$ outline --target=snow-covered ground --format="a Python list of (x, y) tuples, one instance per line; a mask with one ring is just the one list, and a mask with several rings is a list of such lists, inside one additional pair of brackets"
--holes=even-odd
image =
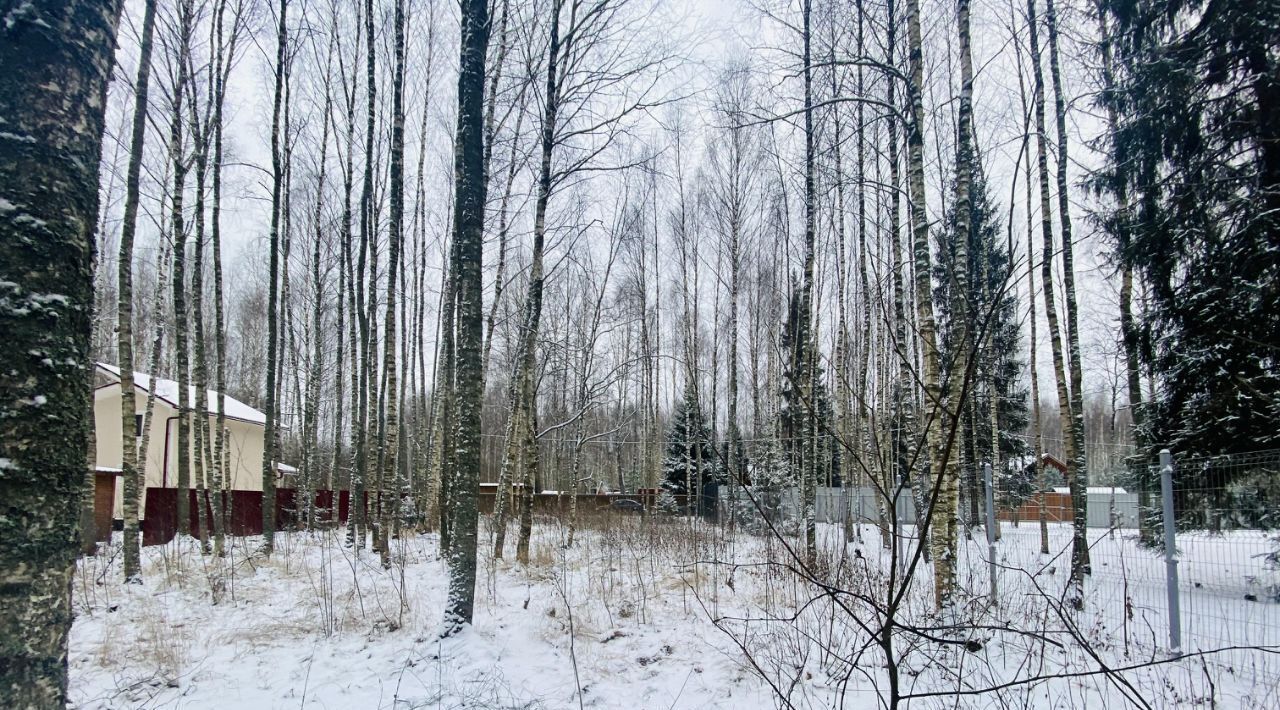
[[(807, 580), (787, 569), (793, 560), (784, 541), (675, 520), (620, 518), (579, 532), (575, 546), (564, 548), (564, 527), (550, 519), (536, 526), (530, 566), (491, 560), (484, 532), (474, 628), (443, 641), (436, 638), (448, 580), (434, 534), (393, 541), (397, 562), (385, 570), (368, 550), (355, 556), (339, 532), (282, 534), (269, 561), (250, 555), (258, 540), (239, 539), (226, 562), (200, 556), (192, 543), (144, 549), (144, 585), (121, 584), (117, 544), (82, 562), (75, 584), (70, 656), (72, 697), (78, 708), (166, 707), (273, 708), (667, 708), (875, 707), (890, 691), (885, 656), (870, 634), (883, 626), (888, 558), (873, 527), (862, 528), (863, 540), (841, 548), (838, 528), (821, 526), (820, 580)], [(963, 543), (957, 604), (940, 614), (933, 610), (931, 568), (921, 565), (895, 616), (894, 654), (901, 695), (917, 694), (912, 707), (1063, 707), (1182, 706), (1280, 708), (1280, 606), (1267, 597), (1264, 535), (1181, 538), (1185, 650), (1272, 645), (1168, 660), (1163, 558), (1137, 547), (1130, 533), (1093, 535), (1094, 565), (1083, 613), (1061, 607), (1068, 555), (1041, 557), (1036, 526), (1006, 527), (999, 548), (999, 605), (989, 606), (985, 540)], [(1069, 548), (1069, 529), (1054, 526), (1050, 537), (1055, 553)], [(1144, 666), (1112, 675), (1100, 670)]]

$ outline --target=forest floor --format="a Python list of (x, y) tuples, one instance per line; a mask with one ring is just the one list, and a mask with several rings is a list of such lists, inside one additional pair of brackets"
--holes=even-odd
[[(566, 549), (566, 527), (550, 518), (536, 524), (529, 565), (492, 559), (489, 532), (482, 527), (475, 624), (459, 636), (437, 638), (449, 578), (434, 533), (393, 540), (394, 564), (385, 570), (374, 552), (353, 553), (341, 531), (281, 534), (270, 560), (251, 554), (261, 539), (237, 539), (225, 560), (200, 555), (195, 540), (144, 549), (144, 585), (123, 585), (119, 575), (119, 538), (81, 562), (73, 589), (74, 622), (70, 646), (71, 695), (77, 708), (668, 708), (877, 707), (889, 691), (883, 651), (868, 634), (883, 620), (883, 591), (892, 563), (870, 525), (842, 551), (839, 528), (821, 525), (818, 569), (840, 592), (793, 572), (792, 541), (672, 519), (595, 519)], [(915, 694), (910, 707), (1280, 707), (1280, 606), (1272, 597), (1276, 580), (1262, 559), (1270, 544), (1262, 534), (1181, 537), (1184, 658), (1168, 655), (1163, 560), (1158, 554), (1138, 548), (1131, 531), (1092, 536), (1094, 573), (1086, 583), (1085, 611), (1069, 612), (1062, 603), (1067, 555), (1041, 556), (1037, 526), (1006, 527), (998, 549), (999, 605), (990, 606), (986, 545), (981, 530), (961, 545), (958, 602), (943, 612), (933, 611), (930, 567), (920, 566), (895, 618), (902, 626), (894, 636), (901, 695)], [(1053, 525), (1050, 546), (1060, 554), (1069, 547), (1070, 529)]]

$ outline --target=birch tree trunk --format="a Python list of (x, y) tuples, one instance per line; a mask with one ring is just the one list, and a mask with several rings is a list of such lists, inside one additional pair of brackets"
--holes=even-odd
[[(349, 84), (347, 80), (348, 65), (343, 54), (338, 54), (339, 68), (343, 76), (342, 86), (345, 121), (345, 155), (343, 161), (343, 200), (340, 228), (341, 250), (337, 313), (337, 360), (347, 366), (337, 368), (335, 379), (336, 409), (334, 437), (334, 469), (338, 466), (344, 433), (344, 404), (348, 404), (351, 419), (352, 445), (348, 460), (348, 538), (353, 547), (358, 547), (364, 536), (358, 527), (356, 490), (357, 472), (354, 465), (358, 396), (358, 353), (356, 345), (356, 325), (357, 317), (353, 262), (353, 209), (355, 134), (356, 121), (355, 112), (358, 89), (359, 73), (356, 69), (362, 34), (357, 31), (351, 56)], [(340, 500), (335, 492), (335, 523), (340, 516)], [(350, 383), (349, 401), (343, 398), (348, 394), (344, 387), (348, 378)], [(349, 378), (342, 377), (345, 369), (349, 372)], [(344, 347), (350, 347), (349, 357), (344, 351)]]
[[(404, 0), (396, 0), (394, 12), (395, 43), (392, 94), (392, 119), (390, 169), (391, 186), (390, 203), (390, 248), (387, 275), (386, 319), (384, 329), (384, 369), (386, 380), (383, 396), (385, 411), (385, 436), (380, 444), (379, 465), (383, 492), (387, 491), (387, 481), (395, 477), (400, 432), (396, 351), (396, 311), (397, 279), (403, 233), (404, 167), (404, 116), (403, 97), (405, 44), (404, 29)], [(393, 485), (389, 491), (391, 500), (381, 503), (379, 520), (381, 561), (384, 568), (390, 568), (391, 560), (389, 542), (391, 517), (401, 492)]]
[[(885, 480), (883, 485), (889, 500), (881, 499), (882, 544), (892, 550), (888, 521), (897, 521), (897, 506), (902, 490), (912, 484), (913, 456), (909, 453), (908, 440), (916, 435), (915, 409), (908, 389), (913, 382), (907, 318), (906, 267), (903, 257), (904, 248), (901, 231), (901, 184), (896, 93), (897, 82), (889, 80), (886, 84), (886, 101), (890, 111), (887, 119), (890, 206), (889, 211), (889, 242), (892, 253), (892, 279), (894, 338), (898, 366), (893, 395), (895, 429), (891, 442), (894, 480)], [(887, 31), (887, 64), (895, 67), (896, 33), (897, 23), (893, 0), (889, 0)], [(915, 501), (923, 500), (923, 490), (914, 485), (912, 492)], [(917, 514), (924, 508), (917, 503)]]
[(194, 362), (193, 375), (195, 395), (193, 405), (195, 484), (197, 508), (197, 520), (202, 551), (206, 554), (212, 551), (209, 542), (210, 526), (207, 492), (207, 474), (212, 462), (210, 454), (212, 446), (209, 418), (207, 350), (204, 323), (204, 300), (205, 204), (208, 161), (208, 122), (200, 118), (197, 108), (198, 96), (192, 76), (189, 109), (194, 147), (195, 175), (196, 184), (194, 210), (195, 253), (191, 283), (194, 339)]
[[(860, 101), (856, 106), (856, 147), (858, 268), (860, 276), (862, 334), (857, 371), (857, 405), (853, 404), (846, 391), (846, 411), (852, 414), (854, 431), (853, 444), (863, 459), (871, 447), (871, 422), (869, 402), (869, 375), (872, 329), (872, 303), (869, 273), (870, 266), (867, 255), (866, 156), (867, 143), (866, 138), (865, 103)], [(865, 54), (865, 10), (862, 0), (857, 0), (855, 7), (857, 18), (857, 51), (860, 57)], [(845, 541), (861, 540), (861, 518), (854, 526), (848, 500), (845, 504)], [(861, 63), (857, 66), (856, 91), (859, 96), (866, 96), (864, 69)], [(859, 484), (853, 489), (860, 501), (861, 489), (865, 481), (860, 470), (858, 478)], [(876, 459), (873, 455), (870, 459), (870, 475), (876, 476)], [(846, 477), (845, 488), (850, 487)]]
[(280, 356), (278, 352), (278, 291), (280, 224), (285, 176), (281, 142), (281, 118), (288, 33), (286, 24), (289, 0), (280, 0), (278, 7), (276, 58), (271, 143), (272, 163), (272, 209), (269, 237), (269, 290), (267, 310), (268, 330), (266, 389), (266, 418), (264, 436), (264, 450), (261, 470), (263, 496), (261, 505), (263, 538), (262, 553), (269, 556), (274, 548), (276, 483), (275, 463), (278, 451), (277, 416), (277, 360)]
[(1070, 410), (1072, 421), (1069, 432), (1070, 442), (1067, 477), (1072, 496), (1073, 534), (1071, 580), (1076, 589), (1077, 599), (1072, 600), (1079, 609), (1083, 604), (1083, 577), (1091, 573), (1090, 553), (1087, 537), (1087, 459), (1084, 444), (1084, 425), (1083, 382), (1073, 255), (1074, 248), (1067, 175), (1069, 161), (1065, 98), (1061, 76), (1055, 0), (1046, 0), (1046, 20), (1048, 31), (1051, 77), (1054, 89), (1058, 147), (1057, 182), (1063, 265), (1063, 282), (1066, 304), (1066, 326), (1070, 383)]
[[(1074, 433), (1075, 420), (1071, 412), (1066, 376), (1061, 331), (1056, 303), (1052, 268), (1054, 249), (1045, 121), (1045, 102), (1043, 76), (1041, 71), (1038, 26), (1034, 0), (1028, 0), (1028, 22), (1033, 75), (1033, 97), (1037, 136), (1037, 161), (1040, 190), (1041, 224), (1043, 251), (1041, 263), (1042, 285), (1048, 323), (1048, 335), (1052, 347), (1054, 371), (1066, 457), (1068, 461), (1074, 460)], [(1073, 505), (1076, 498), (1073, 487)], [(1073, 551), (1073, 569), (1076, 555)], [(1044, 465), (1038, 460), (1037, 465)]]
[(0, 359), (8, 370), (0, 385), (0, 489), (6, 512), (0, 519), (0, 674), (0, 707), (65, 707), (67, 700), (67, 638), (72, 620), (70, 586), (78, 544), (78, 525), (89, 431), (89, 395), (85, 387), (91, 329), (93, 233), (98, 211), (98, 175), (107, 88), (120, 2), (73, 1), (9, 6), (0, 34), (0, 118), (6, 134), (0, 141), (0, 333)]
[(185, 181), (188, 165), (183, 152), (183, 104), (188, 76), (192, 12), (190, 0), (180, 0), (177, 9), (178, 17), (176, 54), (172, 59), (178, 66), (176, 82), (172, 89), (169, 159), (173, 168), (171, 202), (171, 214), (173, 249), (172, 291), (175, 331), (175, 355), (178, 393), (176, 398), (177, 420), (177, 533), (188, 537), (191, 531), (189, 500), (191, 451), (190, 432), (192, 406), (189, 389), (185, 268), (185, 250), (186, 232), (184, 210)]
[(123, 550), (123, 575), (127, 583), (140, 583), (139, 510), (141, 494), (145, 489), (137, 464), (138, 457), (134, 374), (133, 331), (133, 244), (136, 231), (140, 196), (140, 176), (145, 138), (152, 51), (157, 0), (145, 0), (140, 44), (139, 66), (135, 87), (134, 112), (131, 125), (129, 162), (126, 178), (126, 192), (119, 248), (118, 271), (118, 319), (117, 342), (119, 357), (121, 396), (122, 452), (122, 513), (124, 521)]
[[(1024, 123), (1023, 150), (1027, 156), (1024, 163), (1025, 215), (1028, 319), (1029, 327), (1029, 365), (1031, 409), (1031, 442), (1034, 459), (1032, 463), (1037, 489), (1037, 513), (1040, 536), (1040, 553), (1049, 554), (1048, 524), (1045, 504), (1046, 482), (1042, 459), (1043, 447), (1041, 427), (1041, 410), (1038, 368), (1038, 356), (1037, 319), (1036, 315), (1034, 223), (1032, 214), (1033, 198), (1031, 157), (1029, 143), (1031, 139), (1032, 111), (1026, 94), (1021, 53), (1019, 49), (1017, 63), (1020, 102)], [(1011, 19), (1011, 27), (1016, 26), (1016, 17)]]
[(353, 473), (352, 496), (354, 542), (356, 549), (362, 549), (365, 543), (365, 532), (368, 526), (369, 506), (374, 503), (373, 496), (368, 496), (368, 436), (373, 364), (372, 341), (375, 336), (376, 322), (372, 312), (375, 296), (372, 284), (376, 284), (376, 253), (373, 257), (375, 275), (371, 276), (368, 298), (365, 298), (366, 266), (370, 253), (376, 249), (375, 227), (372, 213), (373, 170), (375, 158), (376, 50), (372, 0), (366, 0), (364, 7), (364, 22), (366, 42), (366, 108), (365, 159), (360, 206), (361, 242), (355, 277), (357, 317), (359, 321), (359, 341), (360, 363), (358, 370), (358, 398), (357, 409), (353, 414), (355, 425), (355, 469)]
[[(435, 505), (440, 522), (440, 550), (447, 556), (453, 553), (452, 527), (456, 511), (452, 503), (456, 465), (454, 444), (458, 426), (454, 413), (457, 390), (457, 328), (459, 252), (456, 232), (450, 241), (448, 264), (442, 297), (440, 366), (436, 376), (437, 408), (435, 441), (438, 448), (436, 472), (432, 474), (433, 480), (439, 482)], [(457, 224), (457, 216), (455, 212), (455, 233)], [(455, 145), (455, 163), (457, 150)]]
[(796, 346), (803, 354), (796, 361), (800, 382), (796, 383), (800, 394), (799, 400), (806, 409), (805, 430), (800, 442), (806, 453), (801, 459), (800, 480), (801, 513), (806, 562), (812, 566), (817, 560), (815, 506), (817, 469), (813, 442), (816, 438), (816, 402), (814, 398), (816, 366), (816, 344), (811, 336), (812, 306), (816, 244), (815, 133), (813, 114), (811, 0), (803, 0), (802, 8), (803, 72), (803, 102), (805, 149), (804, 199), (805, 215), (804, 257), (802, 282), (796, 330)]
[[(957, 18), (961, 75), (958, 117), (954, 212), (956, 216), (955, 257), (949, 270), (954, 358), (949, 367), (945, 401), (937, 404), (946, 408), (940, 424), (953, 429), (959, 427), (970, 389), (969, 367), (972, 330), (969, 296), (969, 247), (971, 240), (971, 201), (970, 188), (973, 171), (972, 126), (972, 104), (973, 74), (970, 43), (970, 0), (958, 0)], [(942, 457), (946, 462), (935, 497), (931, 538), (934, 546), (935, 602), (939, 608), (949, 604), (955, 583), (958, 537), (957, 513), (961, 455), (943, 452)], [(917, 243), (917, 279), (922, 276), (919, 254), (920, 247)], [(918, 283), (917, 299), (932, 297), (921, 296)], [(923, 277), (927, 283), (928, 274), (924, 272)]]
[[(536, 392), (534, 377), (544, 286), (544, 260), (547, 208), (552, 188), (552, 162), (560, 100), (558, 82), (561, 47), (560, 20), (562, 0), (552, 0), (550, 12), (550, 36), (546, 61), (547, 68), (540, 140), (541, 145), (540, 164), (536, 195), (532, 252), (524, 310), (517, 348), (517, 358), (511, 415), (524, 433), (520, 446), (526, 454), (523, 475), (524, 488), (521, 497), (519, 538), (517, 542), (517, 556), (521, 563), (527, 562), (527, 551), (531, 526), (532, 488), (537, 478), (536, 425)], [(495, 557), (501, 557), (500, 548), (505, 532), (505, 519), (499, 516), (495, 552)], [(511, 456), (516, 449), (509, 445), (507, 456)], [(515, 426), (508, 425), (509, 431), (517, 430)], [(508, 468), (508, 461), (504, 459), (503, 467)], [(563, 51), (571, 51), (567, 45)]]
[[(908, 192), (913, 238), (915, 302), (924, 387), (924, 404), (934, 410), (924, 417), (924, 427), (920, 435), (928, 474), (922, 478), (935, 489), (929, 494), (922, 493), (915, 498), (925, 504), (916, 510), (922, 534), (933, 534), (928, 528), (936, 524), (948, 528), (947, 518), (954, 516), (955, 498), (950, 492), (945, 491), (947, 474), (942, 468), (946, 455), (938, 421), (945, 418), (946, 405), (943, 401), (931, 283), (931, 261), (924, 175), (923, 134), (923, 54), (918, 0), (907, 0), (908, 49), (908, 77), (907, 84), (909, 119), (907, 134)], [(935, 601), (941, 602), (948, 587), (936, 582), (952, 578), (951, 561), (935, 558)], [(938, 524), (937, 515), (944, 521)]]
[[(312, 342), (313, 348), (308, 372), (304, 411), (303, 478), (305, 484), (301, 493), (305, 498), (301, 502), (305, 526), (310, 529), (314, 523), (314, 491), (319, 480), (319, 424), (320, 376), (324, 361), (323, 296), (324, 287), (321, 269), (321, 253), (324, 234), (323, 211), (327, 172), (327, 154), (332, 104), (332, 63), (337, 38), (336, 30), (330, 34), (326, 56), (321, 117), (322, 124), (315, 204), (312, 219), (313, 238), (312, 273), (313, 307), (311, 317)], [(338, 353), (342, 349), (339, 342)]]
[(456, 487), (450, 499), (453, 509), (452, 545), (449, 550), (450, 582), (444, 617), (444, 635), (454, 635), (472, 622), (476, 578), (477, 516), (476, 502), (480, 459), (480, 412), (483, 400), (481, 360), (482, 316), (482, 257), (485, 195), (483, 157), (483, 94), (489, 26), (487, 0), (463, 0), (461, 16), (460, 65), (458, 84), (458, 112), (455, 151), (454, 238), (457, 250), (457, 358), (455, 391), (458, 411), (453, 463), (457, 468)]
[(225, 553), (225, 530), (228, 520), (227, 503), (224, 492), (230, 488), (227, 447), (226, 406), (226, 346), (221, 241), (221, 183), (223, 159), (223, 111), (225, 100), (227, 79), (235, 60), (237, 44), (243, 24), (242, 5), (237, 8), (229, 41), (224, 39), (225, 0), (218, 0), (214, 17), (214, 53), (213, 138), (212, 201), (210, 221), (213, 258), (215, 318), (215, 387), (218, 393), (215, 448), (216, 470), (214, 485), (215, 506), (214, 513), (219, 522), (215, 526), (214, 553), (221, 558)]
[[(161, 252), (158, 264), (157, 279), (152, 297), (153, 306), (152, 311), (155, 316), (154, 330), (148, 370), (153, 373), (160, 369), (165, 339), (165, 320), (162, 316), (166, 283), (165, 280), (170, 269), (172, 255), (169, 247), (162, 238)], [(138, 445), (138, 469), (140, 478), (145, 483), (152, 426), (156, 397), (156, 387), (152, 386), (147, 395), (142, 422), (142, 435)], [(145, 487), (140, 494), (145, 498)], [(166, 421), (166, 436), (168, 434)]]
[[(855, 416), (851, 411), (853, 397), (848, 364), (852, 358), (847, 311), (847, 290), (846, 207), (843, 144), (843, 124), (838, 110), (833, 110), (832, 119), (834, 136), (831, 147), (834, 155), (834, 179), (837, 204), (831, 217), (836, 235), (836, 255), (835, 260), (837, 317), (835, 346), (832, 372), (835, 396), (835, 430), (843, 447), (853, 447), (855, 440), (851, 420)], [(841, 487), (840, 504), (840, 516), (845, 542), (852, 542), (854, 538), (854, 527), (851, 515), (849, 496), (850, 483), (847, 476)], [(829, 40), (830, 88), (832, 97), (841, 95), (835, 65), (835, 40), (833, 35)], [(855, 5), (858, 16), (859, 43), (861, 38), (861, 0)], [(862, 96), (860, 81), (856, 92)], [(860, 137), (861, 125), (854, 128)], [(834, 35), (834, 22), (829, 29)], [(861, 160), (860, 143), (857, 150)], [(858, 70), (861, 79), (861, 66)]]

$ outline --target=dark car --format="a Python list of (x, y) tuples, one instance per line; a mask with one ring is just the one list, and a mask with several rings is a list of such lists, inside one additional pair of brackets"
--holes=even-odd
[(609, 510), (622, 513), (631, 513), (642, 514), (645, 512), (645, 508), (639, 501), (631, 499), (618, 499), (610, 502)]

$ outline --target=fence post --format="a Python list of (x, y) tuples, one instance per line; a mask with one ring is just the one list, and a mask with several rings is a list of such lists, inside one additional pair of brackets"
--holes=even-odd
[(1179, 601), (1178, 566), (1176, 546), (1172, 475), (1173, 471), (1171, 452), (1167, 449), (1161, 449), (1159, 456), (1163, 513), (1164, 547), (1166, 566), (1166, 577), (1169, 619), (1169, 630), (1170, 650), (1175, 653), (1179, 652), (1181, 647), (1181, 629)]
[(991, 463), (985, 463), (984, 468), (986, 511), (986, 534), (988, 546), (988, 553), (990, 580), (990, 605), (994, 607), (997, 603), (997, 567), (995, 549), (995, 538), (996, 514), (994, 500), (993, 471)]
[[(899, 508), (902, 504), (902, 497), (906, 487), (905, 476), (900, 472), (891, 504), (893, 517), (893, 534), (897, 560), (899, 577), (904, 576), (906, 568), (905, 557), (905, 547), (903, 535), (902, 513)], [(917, 513), (916, 529), (919, 533), (919, 522)]]

